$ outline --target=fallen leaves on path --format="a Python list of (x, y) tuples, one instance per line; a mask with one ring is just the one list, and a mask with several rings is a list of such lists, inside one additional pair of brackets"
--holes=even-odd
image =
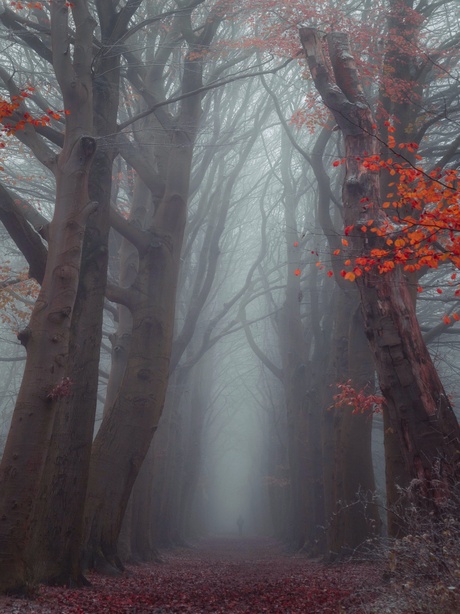
[(359, 611), (360, 589), (379, 581), (378, 572), (369, 565), (346, 564), (327, 566), (309, 560), (303, 555), (288, 554), (283, 546), (274, 540), (222, 538), (203, 541), (192, 548), (183, 548), (162, 553), (163, 564), (145, 564), (127, 567), (127, 572), (122, 577), (107, 577), (95, 574), (88, 575), (92, 584), (91, 588), (71, 589), (51, 587), (41, 587), (36, 601), (28, 601), (4, 597), (0, 599), (0, 611), (4, 614), (11, 614), (27, 612), (53, 614), (155, 614), (178, 613), (248, 614), (271, 613), (294, 614), (337, 614), (343, 612)]

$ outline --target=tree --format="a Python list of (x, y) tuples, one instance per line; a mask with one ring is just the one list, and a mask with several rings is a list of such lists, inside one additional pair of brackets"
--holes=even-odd
[[(406, 281), (400, 268), (396, 268), (384, 275), (366, 271), (355, 278), (360, 294), (366, 333), (370, 343), (381, 388), (390, 417), (392, 428), (398, 433), (408, 470), (417, 483), (420, 503), (424, 500), (435, 509), (446, 499), (458, 477), (458, 447), (460, 430), (451, 406), (424, 343)], [(350, 235), (350, 248), (353, 256), (367, 255), (370, 250), (379, 245), (378, 239), (368, 239), (364, 229), (370, 220), (379, 225), (385, 223), (385, 214), (382, 208), (378, 173), (368, 168), (362, 159), (367, 155), (376, 155), (379, 145), (374, 118), (365, 97), (349, 47), (346, 35), (338, 33), (327, 34), (330, 61), (334, 70), (335, 84), (330, 76), (319, 35), (314, 29), (302, 28), (300, 34), (306, 57), (316, 86), (324, 102), (332, 112), (344, 136), (345, 144), (346, 172), (343, 187), (345, 225), (358, 229)]]
[(99, 203), (97, 212), (91, 217), (86, 229), (77, 297), (72, 320), (68, 373), (74, 382), (71, 395), (60, 399), (41, 485), (40, 502), (35, 513), (33, 543), (28, 547), (34, 579), (59, 584), (76, 584), (85, 583), (81, 567), (81, 554), (84, 512), (98, 390), (98, 371), (107, 271), (109, 224), (109, 212), (112, 195), (113, 160), (117, 154), (116, 137), (120, 92), (121, 48), (116, 54), (113, 50), (113, 43), (126, 34), (131, 19), (139, 7), (140, 2), (129, 3), (118, 11), (114, 2), (97, 2), (96, 7), (103, 50), (95, 51), (93, 47), (92, 77), (95, 84), (93, 100), (94, 133), (102, 144), (94, 159), (89, 179), (90, 197)]
[(89, 201), (88, 190), (89, 169), (97, 146), (92, 135), (91, 43), (94, 24), (85, 2), (77, 0), (72, 7), (77, 44), (73, 59), (67, 53), (68, 8), (63, 0), (57, 0), (51, 8), (52, 61), (68, 115), (62, 151), (57, 156), (44, 144), (31, 125), (25, 126), (21, 137), (33, 150), (42, 163), (52, 171), (56, 179), (56, 208), (49, 230), (48, 253), (42, 286), (28, 326), (19, 336), (27, 351), (26, 370), (16, 404), (12, 422), (0, 467), (2, 523), (0, 539), (2, 554), (0, 565), (0, 588), (1, 592), (22, 589), (27, 581), (26, 550), (30, 536), (30, 520), (45, 460), (58, 401), (71, 393), (73, 383), (67, 374), (71, 322), (78, 286), (84, 231), (87, 219), (96, 206)]
[[(188, 199), (191, 167), (195, 141), (200, 125), (202, 111), (201, 100), (207, 88), (203, 86), (203, 65), (212, 41), (225, 15), (218, 3), (208, 13), (198, 14), (201, 25), (197, 32), (192, 21), (193, 6), (173, 18), (170, 31), (160, 33), (158, 46), (154, 51), (154, 62), (145, 75), (141, 75), (131, 55), (132, 80), (151, 107), (136, 117), (155, 145), (145, 144), (144, 151), (152, 168), (158, 169), (147, 185), (143, 178), (137, 178), (133, 207), (145, 211), (142, 229), (129, 225), (118, 215), (113, 214), (112, 225), (135, 246), (139, 258), (135, 277), (129, 288), (111, 288), (111, 297), (129, 309), (132, 320), (130, 347), (121, 384), (113, 404), (106, 413), (93, 445), (86, 513), (87, 541), (87, 559), (92, 563), (102, 558), (119, 567), (123, 567), (117, 553), (117, 541), (123, 517), (135, 479), (149, 447), (163, 409), (170, 369), (176, 295)], [(183, 53), (182, 74), (178, 75), (181, 95), (169, 102), (165, 94), (174, 84), (169, 83), (169, 67)], [(179, 102), (173, 115), (165, 112), (161, 104)], [(225, 70), (225, 63), (215, 71)]]

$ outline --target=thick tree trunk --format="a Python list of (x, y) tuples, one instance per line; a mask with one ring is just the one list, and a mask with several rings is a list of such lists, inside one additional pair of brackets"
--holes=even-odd
[(156, 229), (157, 238), (152, 242), (152, 247), (140, 257), (139, 271), (135, 284), (142, 292), (137, 293), (135, 304), (130, 305), (133, 321), (133, 328), (131, 341), (132, 355), (128, 360), (123, 380), (115, 403), (105, 418), (93, 444), (92, 463), (88, 493), (89, 549), (93, 553), (100, 551), (113, 564), (120, 565), (116, 552), (116, 545), (125, 509), (136, 477), (149, 447), (163, 407), (169, 373), (169, 367), (174, 319), (175, 294), (180, 257), (180, 249), (185, 218), (185, 201), (175, 196), (163, 203), (164, 208), (175, 209), (174, 225), (167, 227), (158, 225)]
[[(289, 543), (295, 549), (302, 549), (308, 541), (308, 528), (314, 525), (313, 502), (313, 462), (311, 445), (310, 417), (307, 411), (306, 392), (308, 373), (307, 347), (305, 342), (298, 301), (300, 289), (298, 278), (294, 274), (294, 268), (289, 266), (285, 301), (279, 316), (279, 341), (283, 364), (283, 379), (287, 417), (289, 470), (290, 480), (290, 500)], [(286, 228), (293, 228), (288, 223)]]
[(56, 204), (48, 235), (48, 256), (41, 290), (33, 311), (29, 327), (18, 336), (27, 350), (25, 372), (14, 411), (12, 422), (0, 468), (0, 489), (2, 496), (0, 503), (0, 592), (22, 591), (34, 578), (28, 565), (31, 525), (57, 408), (60, 401), (73, 393), (74, 375), (68, 372), (72, 318), (74, 314), (80, 271), (84, 232), (89, 214), (95, 210), (95, 203), (89, 203), (88, 178), (96, 147), (92, 132), (91, 44), (94, 24), (85, 2), (79, 1), (72, 5), (76, 43), (73, 58), (68, 52), (68, 7), (64, 0), (55, 0), (51, 7), (51, 34), (53, 66), (63, 97), (64, 106), (69, 112), (62, 152), (49, 165), (56, 177)]
[[(67, 373), (75, 382), (71, 396), (62, 398), (59, 403), (49, 452), (43, 476), (34, 527), (34, 542), (29, 554), (35, 579), (54, 584), (74, 585), (85, 584), (81, 566), (81, 545), (83, 537), (83, 518), (98, 390), (98, 370), (107, 269), (109, 221), (114, 148), (109, 145), (116, 131), (119, 93), (119, 55), (112, 53), (100, 55), (92, 67), (99, 85), (94, 95), (93, 115), (95, 133), (106, 140), (104, 149), (96, 153), (89, 177), (89, 192), (92, 199), (98, 202), (98, 210), (90, 219), (86, 227), (79, 284), (71, 326), (70, 352)], [(110, 20), (109, 13), (115, 12), (108, 2), (101, 23), (102, 37), (108, 41), (113, 35), (114, 22)]]
[[(398, 144), (408, 142), (420, 144), (423, 133), (420, 129), (419, 115), (423, 112), (423, 105), (413, 101), (422, 100), (427, 71), (423, 69), (423, 64), (429, 62), (429, 58), (419, 58), (415, 52), (408, 53), (408, 48), (400, 44), (400, 40), (418, 40), (424, 19), (414, 19), (415, 15), (413, 10), (414, 0), (390, 0), (387, 22), (388, 31), (385, 54), (382, 69), (382, 79), (380, 89), (380, 103), (385, 112), (378, 121), (379, 136), (384, 143), (388, 143), (390, 134), (387, 118), (397, 118), (392, 127), (394, 140)], [(384, 434), (387, 518), (389, 537), (402, 537), (405, 531), (402, 511), (407, 502), (401, 491), (410, 485), (411, 479), (406, 467), (398, 434), (391, 426), (388, 410), (384, 408)], [(381, 200), (392, 202), (397, 198), (387, 195), (395, 193), (391, 185), (395, 181), (388, 168), (381, 171)], [(408, 280), (408, 286), (412, 299), (416, 304), (419, 271), (404, 273)], [(404, 159), (411, 164), (416, 164), (416, 149), (404, 149)], [(417, 216), (417, 211), (405, 207), (399, 210), (402, 218), (406, 215)], [(393, 156), (393, 152), (383, 145), (381, 149), (381, 155), (383, 159)], [(400, 96), (399, 89), (411, 92), (411, 96)], [(401, 87), (396, 91), (392, 83), (400, 83)]]
[(181, 457), (181, 434), (183, 418), (180, 405), (183, 394), (184, 381), (181, 376), (180, 370), (176, 370), (173, 375), (172, 388), (169, 393), (162, 418), (161, 430), (162, 438), (158, 437), (158, 443), (161, 447), (163, 457), (157, 466), (154, 477), (155, 485), (155, 495), (153, 515), (155, 527), (154, 528), (155, 544), (161, 547), (171, 547), (176, 545), (177, 515), (178, 499), (182, 481), (181, 470), (182, 466)]
[(205, 413), (209, 403), (207, 396), (211, 389), (210, 385), (205, 386), (206, 376), (203, 370), (211, 368), (209, 361), (203, 360), (192, 371), (190, 384), (192, 388), (189, 398), (190, 408), (190, 417), (187, 431), (186, 446), (179, 514), (179, 539), (184, 542), (190, 538), (192, 530), (191, 521), (194, 502), (200, 475), (203, 428)]
[[(193, 147), (201, 115), (201, 95), (194, 95), (182, 99), (179, 115), (174, 122), (160, 110), (159, 114), (165, 123), (159, 151), (153, 151), (153, 161), (158, 162), (156, 155), (161, 152), (163, 156), (157, 167), (165, 172), (163, 195), (151, 217), (152, 221), (147, 231), (134, 231), (130, 235), (139, 252), (139, 265), (135, 281), (129, 289), (119, 289), (118, 300), (130, 309), (133, 322), (130, 354), (121, 386), (113, 405), (104, 418), (93, 445), (86, 511), (86, 560), (90, 565), (102, 557), (118, 567), (122, 567), (116, 547), (121, 524), (133, 485), (149, 447), (163, 409), (169, 374), (175, 311), (175, 302), (186, 215)], [(190, 46), (191, 54), (185, 58), (182, 79), (182, 94), (193, 92), (202, 85), (202, 54), (195, 51), (209, 45), (220, 17), (209, 17), (206, 25)], [(189, 16), (183, 18), (188, 40), (195, 36), (187, 27)], [(154, 65), (152, 72), (154, 82), (160, 77)]]
[[(374, 499), (375, 489), (371, 450), (372, 415), (354, 414), (355, 407), (331, 407), (324, 413), (323, 435), (324, 485), (326, 507), (327, 555), (330, 560), (349, 555), (357, 546), (380, 532), (380, 522), (377, 506)], [(348, 294), (336, 287), (335, 318), (331, 345), (330, 386), (350, 380), (356, 390), (372, 387), (374, 371), (361, 320), (356, 311), (359, 306), (358, 296), (351, 285)], [(327, 404), (332, 405), (332, 390)]]
[(301, 315), (301, 295), (300, 276), (295, 272), (298, 267), (298, 240), (296, 212), (298, 202), (288, 169), (289, 159), (286, 149), (288, 145), (287, 139), (283, 137), (282, 144), (283, 162), (281, 169), (284, 186), (283, 200), (285, 224), (285, 237), (288, 265), (285, 298), (278, 317), (278, 335), (282, 366), (282, 379), (284, 388), (287, 419), (289, 474), (290, 478), (289, 493), (290, 520), (288, 524), (289, 533), (288, 540), (293, 549), (311, 548), (315, 526), (314, 507), (314, 465), (311, 424), (312, 420), (312, 412), (317, 411), (317, 404), (308, 402), (306, 393), (311, 372), (308, 355), (309, 351)]
[[(356, 407), (341, 408), (341, 425), (336, 453), (337, 468), (341, 475), (342, 490), (339, 495), (340, 503), (336, 518), (339, 526), (338, 537), (331, 550), (341, 554), (351, 554), (367, 540), (379, 535), (381, 526), (377, 503), (375, 499), (375, 487), (371, 449), (372, 413), (355, 413)], [(355, 310), (359, 307), (354, 300), (354, 310), (349, 311), (347, 379), (351, 380), (353, 387), (357, 390), (373, 391), (374, 369), (363, 327), (361, 314)]]
[(153, 519), (152, 508), (152, 504), (154, 453), (154, 447), (152, 442), (136, 481), (132, 492), (131, 529), (131, 552), (134, 560), (138, 561), (147, 562), (158, 561), (159, 557), (153, 542), (152, 519)]
[[(381, 389), (387, 406), (392, 427), (399, 436), (407, 468), (412, 478), (413, 493), (418, 502), (436, 510), (448, 497), (453, 484), (459, 477), (460, 428), (423, 340), (406, 280), (401, 269), (397, 268), (382, 276), (376, 271), (365, 272), (357, 278), (366, 332), (372, 351)], [(376, 245), (360, 228), (370, 220), (377, 225), (386, 218), (380, 206), (379, 174), (364, 167), (363, 157), (378, 153), (378, 142), (375, 136), (375, 123), (370, 109), (364, 97), (346, 36), (339, 34), (328, 34), (329, 52), (337, 83), (330, 78), (317, 32), (309, 28), (301, 28), (300, 35), (315, 84), (325, 103), (332, 111), (345, 136), (346, 173), (343, 189), (345, 224), (354, 228), (349, 236), (351, 257), (364, 256)]]
[(94, 205), (89, 204), (87, 185), (90, 165), (95, 151), (95, 140), (88, 136), (81, 136), (67, 143), (56, 164), (56, 210), (50, 226), (48, 258), (43, 283), (27, 329), (19, 335), (27, 350), (25, 374), (18, 396), (0, 470), (0, 482), (2, 497), (0, 504), (0, 516), (2, 520), (0, 527), (0, 592), (19, 590), (27, 583), (25, 556), (29, 538), (30, 523), (49, 444), (56, 408), (62, 398), (72, 394), (73, 380), (67, 376), (67, 362), (69, 353), (70, 326), (77, 291), (84, 231), (86, 220)]

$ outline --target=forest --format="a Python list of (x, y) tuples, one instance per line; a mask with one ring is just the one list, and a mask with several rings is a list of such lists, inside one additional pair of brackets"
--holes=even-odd
[(32, 2), (3, 0), (0, 6), (0, 612), (90, 613), (241, 612), (460, 613), (460, 336), (460, 6), (457, 0), (54, 0)]

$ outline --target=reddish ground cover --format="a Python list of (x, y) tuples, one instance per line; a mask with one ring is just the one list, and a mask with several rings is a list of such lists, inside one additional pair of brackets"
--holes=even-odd
[(28, 612), (58, 614), (132, 614), (203, 613), (248, 614), (271, 613), (294, 614), (336, 614), (346, 612), (360, 612), (363, 585), (368, 587), (380, 582), (379, 573), (370, 566), (350, 564), (327, 566), (311, 561), (300, 555), (291, 556), (276, 540), (221, 538), (204, 541), (189, 549), (179, 549), (161, 554), (164, 564), (148, 564), (129, 566), (125, 575), (116, 578), (90, 574), (91, 588), (69, 589), (41, 587), (37, 598), (33, 602), (5, 597), (0, 598), (0, 613), (5, 614)]

